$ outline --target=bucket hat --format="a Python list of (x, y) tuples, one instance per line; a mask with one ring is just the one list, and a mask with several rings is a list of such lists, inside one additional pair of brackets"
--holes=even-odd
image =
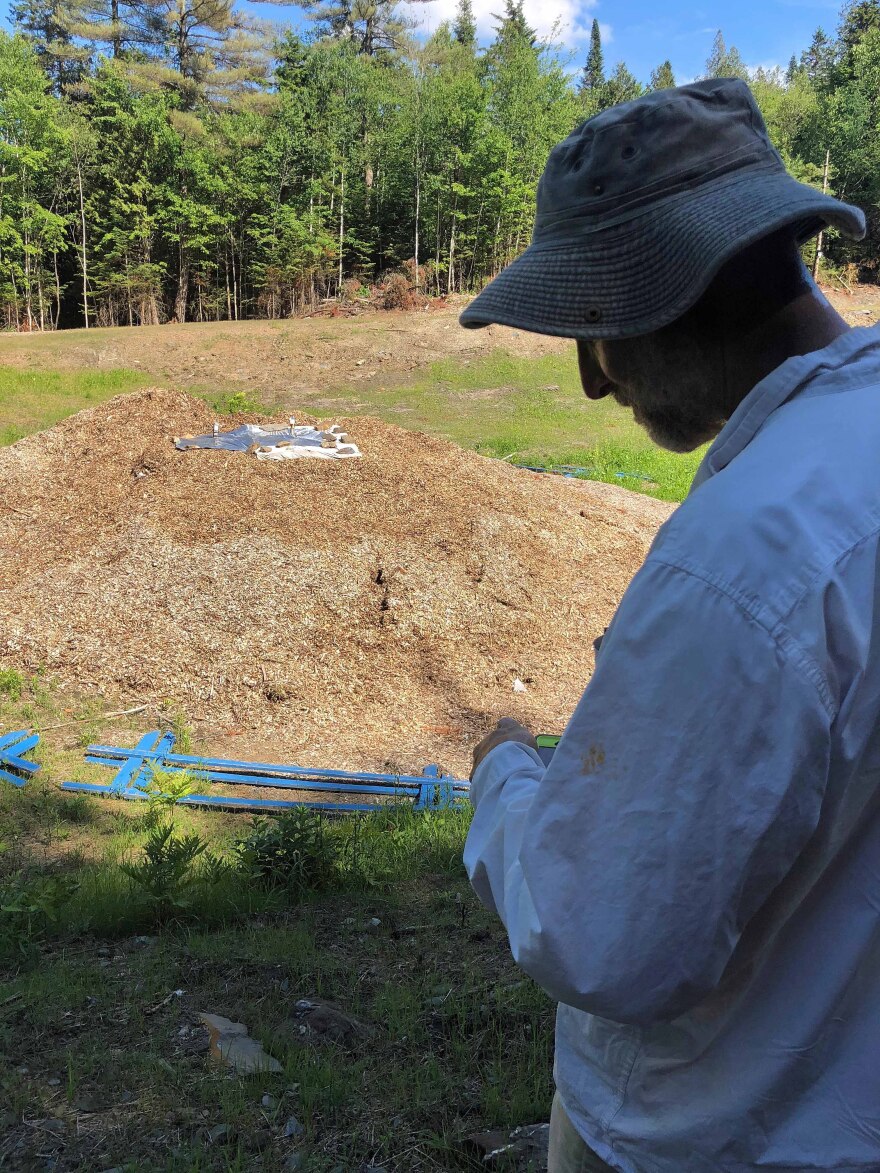
[(546, 334), (584, 339), (615, 339), (653, 332), (684, 314), (699, 298), (723, 264), (742, 249), (788, 224), (801, 243), (829, 224), (857, 240), (866, 234), (863, 212), (792, 178), (771, 141), (750, 88), (739, 79), (714, 79), (653, 93), (602, 112), (581, 125), (552, 151), (538, 187), (536, 217), (531, 245), (474, 299), (459, 317), (462, 325), (473, 328), (498, 323)]

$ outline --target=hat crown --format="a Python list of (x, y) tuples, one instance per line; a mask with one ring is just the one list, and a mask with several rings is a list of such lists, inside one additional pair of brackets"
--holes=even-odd
[(767, 135), (764, 121), (748, 86), (738, 79), (714, 79), (653, 93), (609, 109), (583, 123), (552, 151), (538, 189), (536, 235), (573, 216), (605, 217), (711, 179), (730, 170), (757, 165), (785, 167)]

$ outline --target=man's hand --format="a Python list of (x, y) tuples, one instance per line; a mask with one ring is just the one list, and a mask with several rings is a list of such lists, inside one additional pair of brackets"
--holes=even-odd
[(505, 742), (511, 741), (521, 743), (537, 749), (537, 743), (533, 735), (522, 725), (513, 718), (502, 718), (498, 723), (495, 729), (484, 738), (475, 748), (473, 752), (473, 766), (471, 774), (471, 778), (483, 759), (497, 746)]

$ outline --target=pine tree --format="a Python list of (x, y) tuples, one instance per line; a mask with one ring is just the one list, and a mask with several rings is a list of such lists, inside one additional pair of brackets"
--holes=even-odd
[(851, 0), (842, 10), (839, 32), (839, 39), (845, 53), (849, 53), (870, 29), (880, 27), (880, 0)]
[(16, 30), (22, 33), (33, 47), (38, 61), (58, 94), (81, 80), (88, 70), (90, 54), (88, 46), (76, 41), (71, 27), (72, 17), (69, 0), (19, 0), (11, 5), (11, 14)]
[(721, 30), (719, 28), (714, 39), (712, 51), (706, 63), (705, 79), (720, 78), (739, 78), (747, 81), (749, 77), (748, 70), (737, 48), (732, 45), (727, 47)]
[(804, 69), (809, 80), (818, 90), (825, 90), (830, 85), (835, 62), (835, 45), (820, 26), (815, 32), (810, 45), (800, 56), (800, 66)]
[(523, 0), (505, 0), (505, 11), (503, 16), (495, 15), (495, 19), (500, 22), (496, 27), (496, 36), (495, 45), (500, 46), (519, 44), (525, 44), (532, 48), (536, 46), (536, 32), (528, 23), (523, 12)]
[(125, 70), (140, 89), (170, 89), (178, 94), (180, 108), (185, 112), (192, 112), (207, 104), (226, 109), (237, 109), (265, 101), (269, 74), (269, 45), (262, 29), (234, 7), (234, 0), (143, 0), (143, 19), (148, 32), (143, 37), (151, 43), (152, 53), (126, 61)]
[(652, 71), (649, 86), (650, 91), (656, 91), (675, 87), (676, 83), (671, 63), (668, 59)]
[(604, 109), (639, 98), (645, 91), (643, 87), (627, 67), (622, 60), (616, 65), (614, 73), (605, 83), (600, 92), (600, 108)]
[(594, 18), (592, 23), (589, 49), (579, 88), (582, 93), (592, 93), (600, 89), (605, 83), (603, 54), (599, 21)]
[[(415, 19), (400, 12), (398, 0), (295, 0), (305, 10), (320, 36), (350, 42), (359, 54), (373, 56), (383, 52), (399, 52), (409, 46), (411, 30), (417, 25)], [(411, 0), (411, 3), (427, 3), (431, 0)]]
[(456, 41), (460, 44), (472, 50), (476, 48), (477, 40), (477, 29), (473, 9), (472, 0), (459, 0), (457, 11), (453, 27), (453, 34)]

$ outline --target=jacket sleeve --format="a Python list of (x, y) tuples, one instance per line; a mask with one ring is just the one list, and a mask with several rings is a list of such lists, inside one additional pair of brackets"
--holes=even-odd
[(474, 776), (475, 813), (464, 856), (477, 895), (505, 922), (515, 960), (557, 1000), (618, 1022), (644, 1024), (671, 1019), (696, 1005), (717, 986), (745, 925), (788, 872), (817, 825), (828, 769), (830, 718), (802, 657), (779, 632), (767, 630), (733, 597), (680, 569), (649, 561), (633, 582), (603, 643), (594, 675), (547, 770), (528, 747), (509, 743), (490, 752)]

